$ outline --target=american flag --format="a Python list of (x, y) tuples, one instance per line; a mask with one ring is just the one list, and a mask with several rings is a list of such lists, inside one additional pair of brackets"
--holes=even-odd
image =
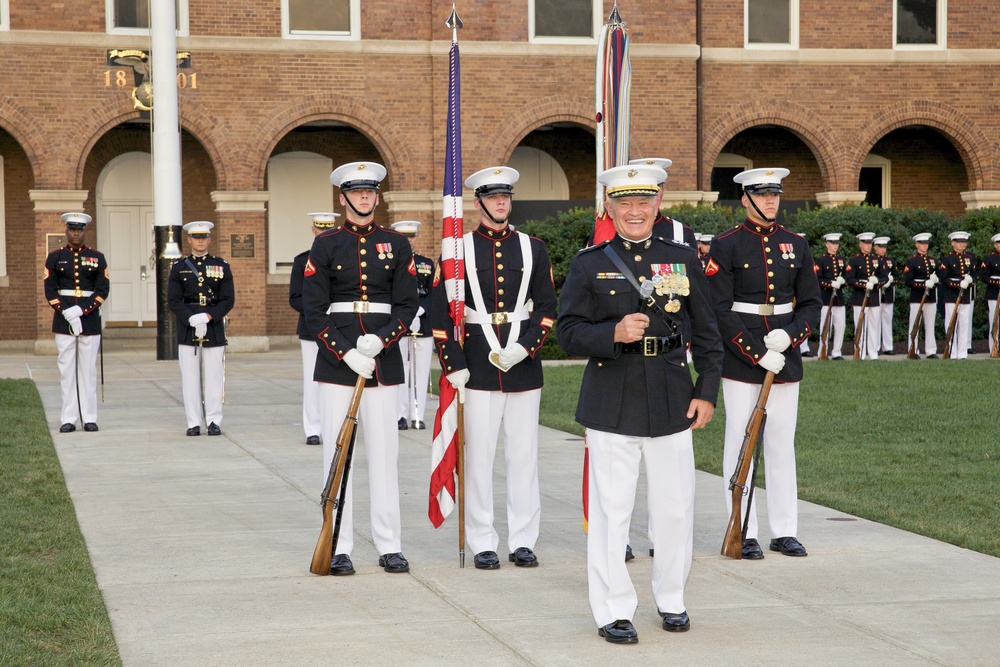
[[(448, 115), (443, 206), (441, 272), (449, 302), (449, 311), (453, 324), (451, 334), (457, 342), (463, 341), (464, 315), (464, 285), (465, 271), (463, 245), (463, 218), (460, 107), (460, 70), (457, 31), (453, 29), (453, 40), (450, 52)], [(458, 399), (456, 390), (442, 373), (439, 382), (439, 405), (434, 419), (432, 453), (432, 473), (430, 483), (428, 515), (433, 525), (439, 528), (456, 505), (457, 490), (458, 440)]]

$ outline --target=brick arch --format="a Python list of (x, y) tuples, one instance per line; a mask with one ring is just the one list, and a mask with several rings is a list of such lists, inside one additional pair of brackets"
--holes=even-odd
[(41, 187), (41, 167), (39, 163), (39, 153), (32, 139), (42, 141), (45, 135), (41, 126), (37, 124), (32, 116), (9, 98), (0, 99), (0, 128), (12, 136), (24, 152), (31, 166), (33, 182), (36, 188)]
[[(845, 189), (839, 185), (843, 176), (838, 157), (844, 155), (845, 150), (837, 132), (822, 117), (805, 107), (784, 100), (779, 103), (749, 102), (726, 111), (705, 128), (703, 143), (703, 155), (705, 179), (710, 179), (711, 167), (730, 139), (745, 130), (763, 125), (774, 125), (789, 130), (805, 143), (816, 159), (824, 183), (829, 190)], [(707, 189), (708, 183), (698, 185)]]
[(517, 112), (511, 114), (499, 125), (491, 138), (482, 144), (486, 146), (502, 147), (502, 154), (497, 157), (502, 163), (506, 163), (519, 143), (532, 131), (547, 124), (558, 122), (570, 122), (594, 130), (596, 129), (593, 98), (577, 97), (559, 97), (553, 96), (533, 100), (519, 107)]
[(409, 181), (413, 178), (412, 171), (403, 167), (411, 163), (405, 136), (396, 122), (360, 101), (332, 95), (320, 95), (298, 100), (294, 103), (277, 110), (259, 124), (252, 136), (267, 137), (267, 143), (262, 143), (252, 151), (260, 157), (251, 178), (258, 189), (263, 189), (267, 163), (279, 141), (294, 128), (317, 120), (333, 120), (342, 122), (359, 131), (373, 143), (384, 160), (384, 165), (393, 179), (393, 190), (403, 190), (414, 189)]
[(879, 140), (893, 130), (910, 125), (925, 125), (938, 130), (950, 140), (960, 154), (968, 172), (970, 189), (983, 189), (987, 183), (991, 183), (996, 153), (993, 146), (982, 129), (966, 115), (944, 103), (930, 100), (910, 100), (897, 104), (881, 108), (865, 123), (858, 128), (859, 141), (855, 144), (857, 148), (850, 153), (848, 163), (854, 175), (859, 174), (864, 159)]
[[(209, 156), (216, 174), (218, 189), (225, 190), (227, 181), (225, 167), (226, 161), (217, 149), (217, 145), (227, 146), (227, 159), (232, 157), (234, 150), (226, 132), (218, 130), (222, 126), (218, 119), (201, 114), (188, 115), (181, 113), (179, 119), (181, 127), (195, 137)], [(115, 105), (95, 106), (88, 117), (93, 120), (90, 131), (81, 134), (88, 138), (79, 151), (79, 158), (74, 179), (76, 188), (82, 188), (85, 165), (96, 143), (111, 129), (125, 122), (140, 118), (140, 112), (123, 104), (115, 108)], [(206, 138), (214, 134), (215, 142)]]

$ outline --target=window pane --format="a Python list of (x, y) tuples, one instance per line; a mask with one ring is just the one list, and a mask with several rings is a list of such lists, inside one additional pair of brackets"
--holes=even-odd
[(789, 44), (791, 40), (790, 33), (790, 13), (789, 0), (748, 0), (748, 43)]
[(535, 36), (548, 37), (593, 37), (593, 0), (535, 0)]
[(148, 4), (147, 0), (115, 0), (115, 27), (124, 28), (149, 28)]
[(937, 44), (937, 0), (897, 0), (897, 27), (896, 44)]
[(873, 206), (882, 207), (883, 198), (882, 194), (883, 180), (883, 168), (879, 167), (862, 167), (859, 177), (859, 190), (866, 191), (865, 203)]
[(350, 0), (289, 0), (289, 27), (292, 32), (302, 31), (331, 32), (350, 33)]

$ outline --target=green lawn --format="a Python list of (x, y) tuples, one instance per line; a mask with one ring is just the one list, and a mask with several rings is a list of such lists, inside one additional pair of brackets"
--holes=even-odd
[[(1000, 482), (1000, 437), (997, 426), (996, 398), (1000, 392), (1000, 361), (985, 359), (961, 361), (808, 362), (801, 388), (796, 444), (799, 498), (987, 554), (1000, 557), (1000, 512), (996, 511)], [(580, 434), (584, 431), (573, 420), (583, 365), (579, 366), (546, 366), (540, 421), (547, 426)], [(725, 414), (721, 393), (713, 422), (694, 436), (697, 468), (720, 475)]]
[(0, 603), (0, 666), (121, 665), (105, 605), (99, 590), (47, 426), (40, 398), (33, 382), (26, 380), (0, 380), (0, 413), (5, 427), (0, 432)]

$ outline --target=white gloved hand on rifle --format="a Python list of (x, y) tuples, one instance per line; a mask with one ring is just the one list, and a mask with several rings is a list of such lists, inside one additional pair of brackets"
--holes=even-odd
[(367, 379), (372, 378), (375, 368), (375, 360), (363, 354), (356, 349), (351, 349), (344, 355), (343, 360), (356, 374)]
[(832, 287), (834, 290), (839, 289), (846, 284), (846, 279), (841, 275), (836, 278), (832, 283)]
[(866, 282), (866, 289), (871, 290), (875, 288), (878, 284), (878, 278), (875, 276), (870, 276)]
[(785, 356), (777, 351), (770, 350), (759, 360), (758, 364), (766, 370), (777, 374), (781, 372), (785, 364)]
[(380, 338), (374, 334), (366, 334), (361, 336), (357, 339), (356, 346), (357, 350), (366, 357), (373, 358), (379, 354), (385, 348)]
[(894, 277), (890, 274), (889, 276), (888, 274), (887, 280), (885, 284), (885, 287), (892, 285), (894, 281)]
[(961, 289), (966, 289), (971, 285), (973, 281), (973, 276), (966, 274), (962, 279), (959, 285)]
[(470, 377), (470, 373), (468, 369), (462, 369), (446, 375), (446, 378), (449, 382), (455, 388), (458, 393), (459, 401), (463, 403), (465, 402), (465, 387)]
[(781, 353), (785, 351), (791, 344), (790, 336), (782, 329), (774, 329), (764, 336), (763, 341), (769, 350)]
[(939, 278), (937, 274), (932, 274), (925, 282), (925, 288), (932, 288), (936, 286), (939, 282)]

